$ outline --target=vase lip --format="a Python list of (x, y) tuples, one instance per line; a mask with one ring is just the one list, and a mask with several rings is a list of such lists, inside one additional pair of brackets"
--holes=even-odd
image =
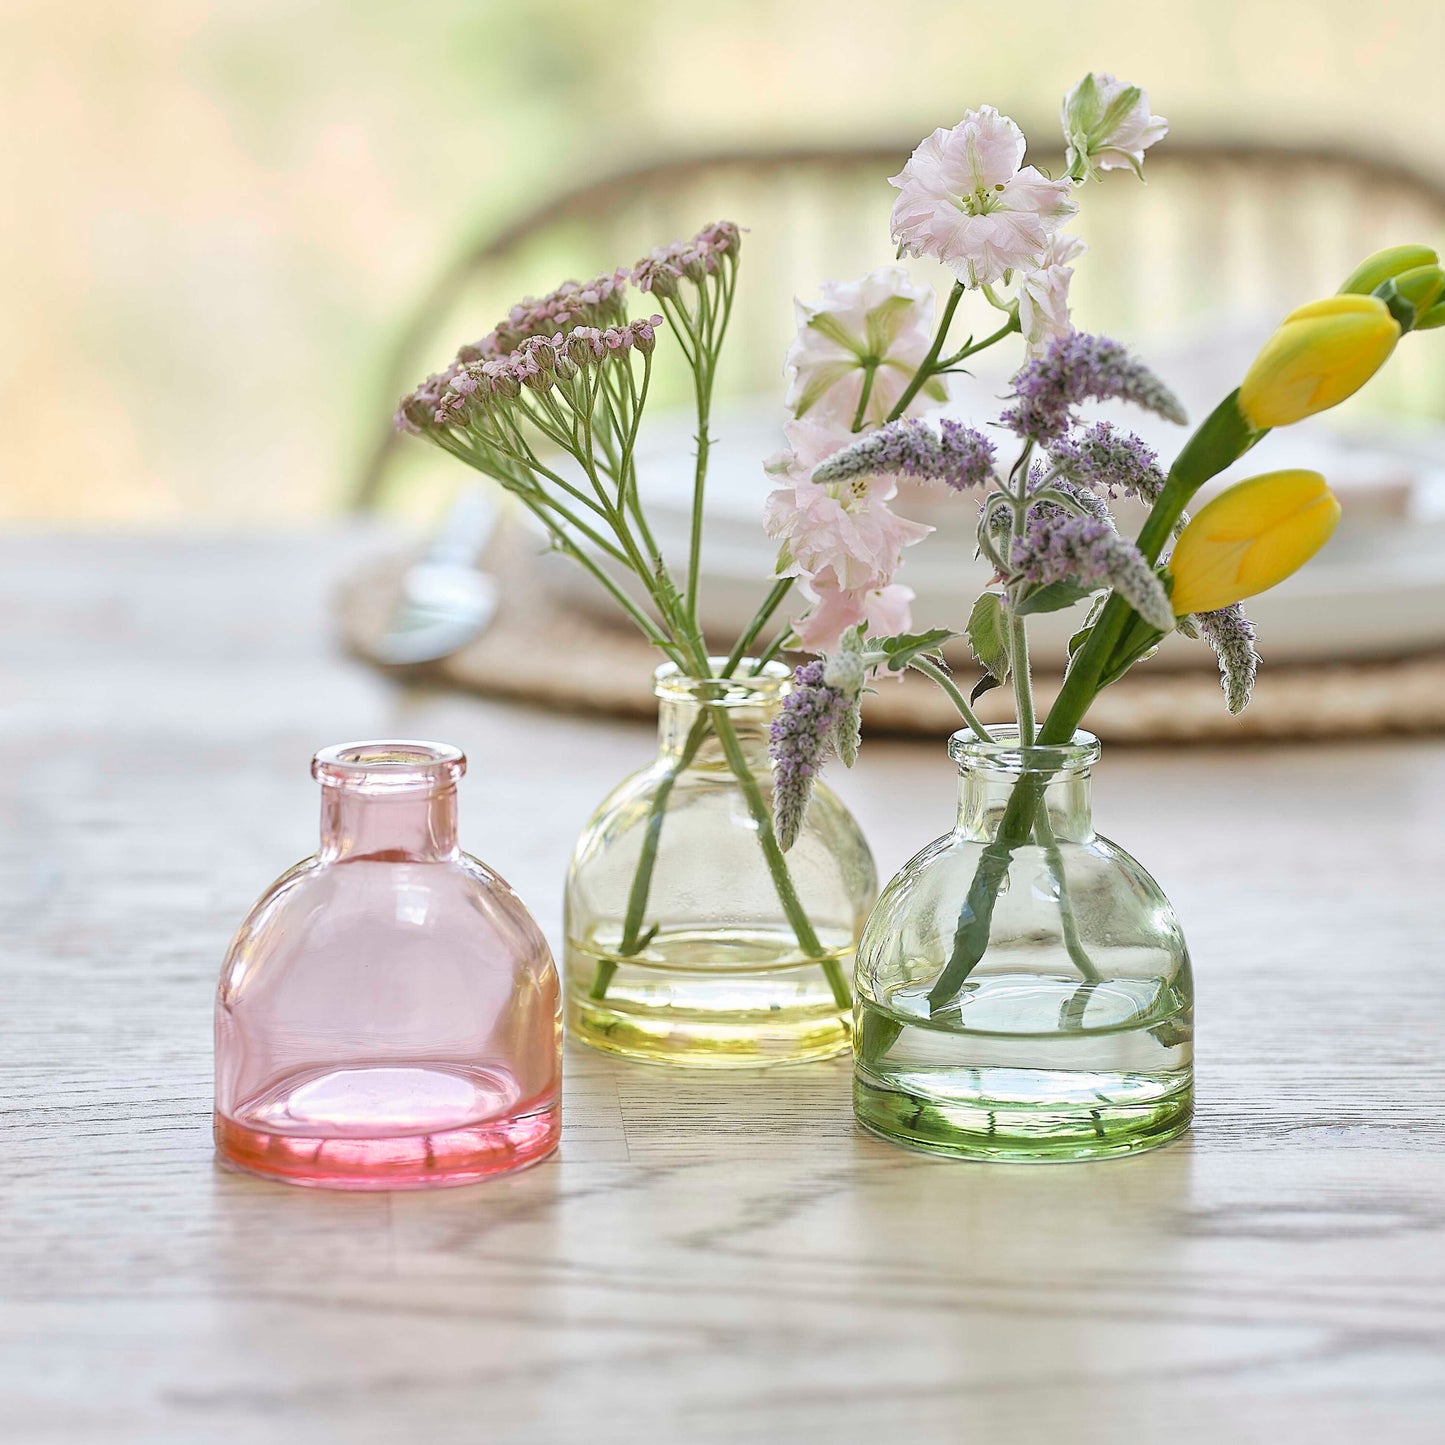
[(990, 725), (990, 739), (982, 739), (970, 728), (960, 729), (949, 738), (948, 752), (961, 769), (1018, 774), (1025, 773), (1074, 774), (1085, 772), (1100, 758), (1102, 748), (1098, 738), (1086, 730), (1076, 730), (1069, 743), (1054, 745), (1022, 745), (1019, 740), (1019, 727), (1015, 724)]
[(464, 752), (453, 744), (411, 739), (374, 739), (332, 745), (319, 750), (312, 759), (311, 774), (322, 786), (375, 794), (430, 793), (452, 786), (466, 771), (467, 762)]
[[(792, 678), (791, 668), (775, 660), (765, 663), (756, 675), (722, 678), (721, 671), (728, 659), (724, 656), (713, 656), (708, 659), (714, 675), (707, 678), (691, 677), (673, 662), (662, 663), (654, 672), (654, 694), (662, 700), (720, 703), (734, 706), (763, 703), (778, 699)], [(756, 658), (743, 657), (737, 666), (739, 672), (756, 665)]]

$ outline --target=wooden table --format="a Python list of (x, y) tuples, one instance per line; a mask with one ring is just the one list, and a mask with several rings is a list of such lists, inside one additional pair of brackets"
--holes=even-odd
[[(1139, 1159), (1050, 1169), (949, 1164), (893, 1149), (854, 1130), (845, 1062), (750, 1076), (702, 1077), (570, 1054), (562, 1157), (512, 1180), (434, 1194), (352, 1197), (282, 1188), (216, 1168), (209, 1139), (212, 987), (228, 936), (262, 886), (316, 841), (309, 753), (323, 742), (386, 734), (454, 739), (472, 758), (462, 797), (464, 840), (508, 875), (556, 941), (562, 873), (574, 835), (603, 791), (650, 754), (645, 730), (400, 688), (335, 655), (325, 615), (333, 578), (374, 539), (335, 535), (269, 540), (12, 537), (1, 543), (4, 935), (0, 982), (0, 1436), (9, 1441), (363, 1442), (1100, 1442), (1437, 1442), (1445, 1438), (1445, 1072), (1442, 1068), (1445, 752), (1434, 740), (1188, 753), (1113, 751), (1096, 774), (1096, 816), (1155, 871), (1186, 922), (1200, 981), (1200, 1116), (1188, 1140)], [(953, 780), (941, 748), (875, 743), (841, 786), (872, 837), (885, 875), (950, 822)]]

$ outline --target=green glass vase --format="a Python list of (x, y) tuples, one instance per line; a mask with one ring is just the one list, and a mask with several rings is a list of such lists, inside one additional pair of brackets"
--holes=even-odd
[[(857, 955), (855, 1111), (864, 1127), (894, 1142), (954, 1157), (1021, 1162), (1079, 1160), (1138, 1152), (1170, 1141), (1187, 1129), (1192, 1109), (1192, 979), (1187, 949), (1174, 909), (1150, 875), (1121, 848), (1093, 831), (1089, 773), (1100, 752), (1096, 738), (1081, 731), (1067, 747), (1020, 746), (1016, 729), (997, 728), (988, 743), (962, 731), (949, 744), (959, 775), (957, 824), (910, 861), (885, 889), (863, 932)], [(1025, 837), (1001, 830), (1006, 808), (1019, 788), (1031, 804)]]

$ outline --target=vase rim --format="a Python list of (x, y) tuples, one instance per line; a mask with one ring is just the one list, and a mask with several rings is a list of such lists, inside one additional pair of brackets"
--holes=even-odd
[[(791, 678), (791, 669), (776, 660), (767, 662), (755, 676), (721, 677), (721, 671), (728, 659), (723, 655), (708, 658), (714, 674), (706, 679), (690, 676), (673, 662), (663, 663), (654, 672), (654, 693), (663, 700), (721, 703), (734, 706), (776, 701)], [(743, 657), (737, 666), (740, 671), (757, 664), (755, 658)], [(703, 696), (709, 692), (721, 692), (720, 696)]]
[(951, 735), (948, 745), (949, 754), (961, 769), (984, 770), (1014, 774), (1033, 773), (1059, 774), (1084, 772), (1099, 759), (1102, 750), (1098, 737), (1085, 730), (1076, 730), (1069, 743), (1053, 745), (1022, 745), (1019, 740), (1019, 727), (1015, 724), (990, 725), (990, 739), (986, 740), (977, 736), (972, 729), (964, 728)]
[(356, 791), (393, 794), (431, 792), (453, 785), (466, 772), (467, 760), (462, 750), (452, 744), (410, 739), (374, 739), (332, 745), (317, 751), (312, 762), (312, 776), (324, 786)]

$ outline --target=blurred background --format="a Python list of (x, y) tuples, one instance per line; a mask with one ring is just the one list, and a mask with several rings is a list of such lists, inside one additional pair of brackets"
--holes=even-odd
[[(8, 202), (1, 228), (0, 512), (8, 521), (144, 528), (280, 528), (338, 513), (366, 487), (386, 505), (433, 507), (401, 479), (436, 460), (378, 455), (396, 393), (489, 325), (518, 291), (620, 261), (720, 213), (750, 227), (745, 275), (751, 298), (728, 382), (734, 391), (776, 394), (792, 290), (889, 261), (887, 179), (921, 135), (987, 100), (1019, 119), (1042, 162), (1057, 143), (1057, 99), (1087, 68), (1108, 69), (1146, 86), (1174, 134), (1151, 158), (1148, 189), (1119, 176), (1087, 193), (1081, 229), (1095, 247), (1079, 271), (1077, 321), (1142, 339), (1189, 327), (1190, 318), (1280, 314), (1376, 237), (1440, 241), (1445, 10), (1426, 0), (1217, 0), (1161, 6), (1040, 0), (1030, 4), (741, 0), (685, 7), (672, 0), (431, 0), (425, 7), (358, 0), (72, 0), (68, 5), (8, 0), (0, 8), (0, 176)], [(1421, 361), (1382, 377), (1358, 412), (1427, 419), (1445, 413), (1441, 374)], [(568, 194), (667, 160), (728, 155), (746, 160), (597, 189), (567, 208)]]

